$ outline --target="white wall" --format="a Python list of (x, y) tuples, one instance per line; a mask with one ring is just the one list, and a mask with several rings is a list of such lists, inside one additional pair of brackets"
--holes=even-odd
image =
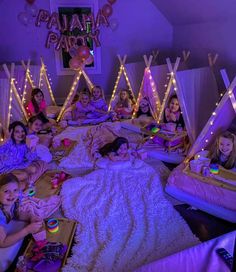
[(218, 53), (219, 57), (216, 64), (216, 71), (222, 68), (226, 68), (230, 75), (231, 80), (236, 73), (236, 38), (235, 31), (236, 19), (232, 19), (228, 20), (220, 20), (217, 22), (185, 25), (175, 26), (174, 29), (173, 43), (173, 47), (175, 51), (180, 51), (183, 49), (187, 49), (191, 50), (190, 63), (195, 66), (199, 66), (208, 65), (208, 61), (207, 56), (208, 53)]

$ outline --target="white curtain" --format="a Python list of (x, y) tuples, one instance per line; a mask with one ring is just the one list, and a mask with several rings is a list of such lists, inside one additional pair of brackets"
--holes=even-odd
[(26, 73), (24, 67), (21, 65), (15, 65), (14, 73), (15, 83), (16, 87), (21, 98), (22, 98), (22, 96), (24, 88)]
[[(7, 77), (4, 71), (0, 71), (0, 122), (1, 122), (4, 129), (5, 130), (9, 129), (8, 128), (8, 114), (9, 110), (10, 92), (11, 86), (10, 81)], [(22, 121), (24, 120), (24, 116), (22, 111), (21, 104), (19, 104), (16, 98), (14, 91), (12, 89), (11, 113), (10, 111), (10, 123), (17, 120)]]
[(0, 122), (5, 131), (7, 128), (8, 108), (9, 98), (10, 82), (7, 78), (4, 71), (0, 71)]
[(132, 63), (125, 64), (125, 65), (130, 83), (133, 89), (134, 94), (137, 99), (138, 95), (141, 85), (142, 80), (144, 73), (145, 65), (144, 61), (140, 62)]
[(192, 139), (195, 140), (200, 133), (207, 121), (211, 115), (215, 108), (216, 103), (219, 99), (219, 95), (216, 81), (214, 75), (209, 67), (202, 68), (176, 72), (177, 88), (177, 94), (180, 101), (181, 108), (185, 122), (185, 124)]
[[(227, 91), (216, 108), (215, 107), (214, 111), (216, 115), (210, 117), (197, 139), (189, 153), (188, 156), (190, 158), (199, 151), (203, 148), (209, 148), (213, 143), (217, 135), (221, 132), (225, 130), (229, 129), (230, 126), (235, 119), (236, 118), (236, 114), (233, 108), (232, 103), (229, 97)], [(236, 98), (236, 87), (233, 91), (233, 94)]]
[(169, 71), (167, 65), (165, 64), (163, 65), (151, 66), (150, 69), (152, 73), (153, 80), (154, 80), (156, 85), (158, 94), (160, 98), (161, 102), (163, 101), (166, 89), (166, 86), (164, 85), (168, 84), (168, 79), (167, 79)]

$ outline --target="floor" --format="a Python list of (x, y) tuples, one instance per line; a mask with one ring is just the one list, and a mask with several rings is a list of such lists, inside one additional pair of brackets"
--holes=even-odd
[(179, 204), (181, 205), (176, 205), (174, 206), (177, 211), (178, 211), (188, 224), (194, 234), (202, 241), (204, 241), (212, 239), (216, 237), (232, 231), (236, 230), (236, 223), (231, 223), (218, 218), (208, 214), (202, 211), (193, 209), (187, 204)]

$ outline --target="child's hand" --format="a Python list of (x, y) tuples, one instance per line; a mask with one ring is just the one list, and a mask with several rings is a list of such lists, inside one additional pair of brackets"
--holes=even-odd
[(39, 232), (39, 231), (42, 227), (42, 221), (38, 221), (40, 222), (34, 222), (29, 224), (26, 228), (26, 229), (28, 233), (29, 234), (33, 234)]

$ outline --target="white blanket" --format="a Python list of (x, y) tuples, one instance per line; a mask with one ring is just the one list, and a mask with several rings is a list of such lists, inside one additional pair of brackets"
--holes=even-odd
[(150, 166), (139, 160), (133, 160), (132, 162), (118, 163), (103, 162), (98, 164), (105, 169), (99, 169), (83, 177), (79, 177), (71, 179), (65, 182), (61, 191), (63, 207), (66, 216), (77, 221), (78, 225), (76, 236), (76, 244), (73, 248), (73, 255), (62, 270), (67, 272), (74, 271), (130, 271), (152, 261), (174, 253), (183, 249), (194, 245), (198, 243), (198, 239), (192, 234), (188, 226), (178, 213), (164, 197), (159, 175)]
[[(135, 147), (140, 144), (141, 139), (142, 141), (142, 136), (124, 129), (121, 129), (121, 123), (119, 122), (113, 123), (108, 122), (95, 126), (73, 127), (65, 128), (67, 129), (55, 137), (61, 140), (67, 138), (79, 142), (70, 154), (62, 159), (59, 165), (60, 168), (71, 169), (83, 168), (84, 167), (92, 169), (96, 160), (96, 156), (97, 150), (110, 141), (112, 141), (118, 136), (126, 137), (128, 139), (130, 146)], [(100, 147), (99, 144), (103, 144)]]

